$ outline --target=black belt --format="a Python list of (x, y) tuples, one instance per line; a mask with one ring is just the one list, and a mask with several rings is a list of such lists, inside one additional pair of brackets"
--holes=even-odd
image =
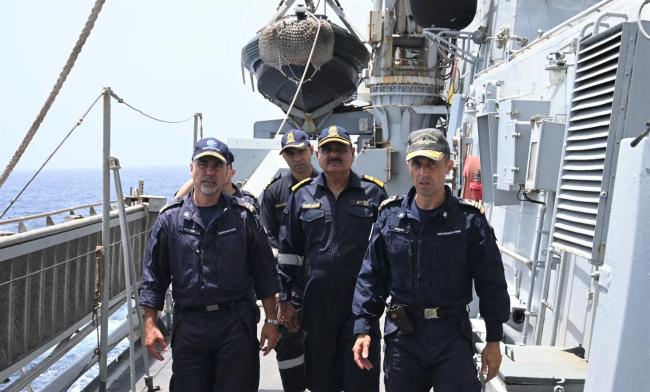
[(412, 318), (417, 319), (445, 319), (459, 316), (468, 312), (466, 306), (451, 306), (441, 307), (419, 308), (411, 307), (407, 307), (407, 312)]
[(182, 311), (209, 312), (226, 310), (231, 308), (238, 303), (245, 299), (239, 299), (233, 301), (208, 305), (194, 306), (190, 306), (178, 304), (174, 305), (175, 310)]

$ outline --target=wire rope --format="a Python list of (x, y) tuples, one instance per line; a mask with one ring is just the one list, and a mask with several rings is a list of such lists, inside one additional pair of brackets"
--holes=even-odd
[(126, 102), (123, 98), (119, 97), (115, 92), (111, 91), (111, 95), (117, 102), (125, 105), (129, 108), (148, 118), (162, 123), (177, 124), (186, 122), (192, 120), (194, 117), (194, 115), (191, 116), (182, 120), (174, 121), (166, 120), (158, 118), (152, 115), (150, 115)]
[(9, 210), (20, 197), (42, 170), (45, 166), (67, 140), (70, 136), (83, 122), (85, 118), (102, 96), (101, 93), (92, 103), (82, 116), (77, 122), (70, 130), (65, 136), (62, 140), (42, 164), (39, 168), (29, 180), (23, 187), (0, 215), (1, 220)]
[(308, 16), (315, 19), (318, 23), (317, 29), (309, 56), (306, 65), (299, 83), (297, 86), (296, 91), (290, 105), (287, 110), (283, 119), (283, 120), (275, 134), (274, 138), (278, 136), (288, 119), (299, 94), (306, 77), (309, 68), (309, 64), (311, 63), (315, 49), (317, 45), (322, 23), (321, 23), (320, 19), (310, 12), (306, 11)]
[(83, 29), (78, 39), (69, 56), (67, 61), (45, 103), (24, 138), (20, 145), (5, 168), (0, 178), (0, 189), (2, 187), (22, 156), (36, 133), (48, 112), (72, 69), (81, 50), (94, 26), (105, 0), (97, 0), (94, 5)]

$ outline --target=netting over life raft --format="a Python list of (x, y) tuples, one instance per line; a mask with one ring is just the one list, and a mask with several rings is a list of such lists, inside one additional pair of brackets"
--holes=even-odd
[[(288, 17), (267, 26), (262, 30), (258, 44), (261, 59), (266, 64), (279, 70), (285, 65), (306, 66), (309, 59), (309, 55), (318, 29), (318, 22), (313, 18), (298, 20)], [(321, 25), (316, 46), (310, 63), (316, 68), (328, 62), (333, 58), (334, 48), (334, 32), (331, 24), (326, 20), (320, 19)]]

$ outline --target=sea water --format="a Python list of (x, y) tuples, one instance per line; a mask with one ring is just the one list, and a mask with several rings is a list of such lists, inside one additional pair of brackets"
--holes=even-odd
[[(53, 211), (81, 205), (102, 202), (102, 174), (100, 169), (70, 169), (68, 170), (53, 170), (41, 172), (27, 189), (6, 213), (2, 220)], [(169, 200), (180, 186), (190, 177), (189, 166), (182, 167), (128, 168), (119, 171), (124, 195), (129, 195), (129, 188), (137, 188), (139, 179), (144, 181), (144, 192), (148, 195), (165, 196)], [(67, 354), (30, 384), (34, 391), (44, 391), (48, 383), (77, 359), (97, 346), (97, 337), (94, 331), (74, 349)], [(31, 177), (35, 171), (15, 171), (0, 190), (0, 215)], [(98, 368), (96, 364), (71, 387), (69, 391), (79, 391), (98, 374)], [(126, 318), (126, 307), (124, 306), (109, 318), (109, 330), (116, 328)], [(126, 338), (109, 353), (109, 361), (129, 347)], [(45, 227), (45, 217), (26, 223), (27, 228)], [(17, 225), (1, 225), (0, 231), (17, 231)], [(115, 200), (115, 192), (112, 171), (111, 174), (111, 200)], [(66, 213), (53, 217), (56, 223), (64, 222)], [(88, 216), (88, 209), (79, 209), (74, 212), (84, 216)], [(37, 364), (37, 360), (22, 369), (26, 371)], [(20, 374), (13, 374), (10, 379), (15, 380)], [(0, 384), (0, 391), (9, 386)], [(101, 215), (101, 208), (97, 206), (97, 213)], [(46, 357), (48, 353), (44, 353), (39, 359)]]

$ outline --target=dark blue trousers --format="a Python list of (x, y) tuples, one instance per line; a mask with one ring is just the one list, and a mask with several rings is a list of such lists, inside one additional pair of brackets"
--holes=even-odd
[(211, 312), (175, 310), (172, 337), (173, 363), (172, 368), (173, 374), (169, 389), (176, 391), (210, 392), (231, 391), (253, 392), (258, 390), (259, 380), (259, 351), (252, 307), (246, 300), (229, 309)]
[(353, 323), (351, 316), (342, 329), (334, 327), (325, 322), (310, 326), (305, 339), (305, 354), (308, 389), (313, 392), (379, 392), (380, 337), (373, 337), (369, 355), (370, 360), (375, 366), (370, 370), (362, 370), (354, 363), (352, 349), (356, 340), (353, 334)]
[(390, 334), (385, 337), (385, 353), (384, 360), (385, 386), (387, 392), (428, 392), (432, 386), (435, 392), (480, 392), (481, 386), (477, 376), (477, 371), (473, 361), (473, 352), (471, 338), (471, 330), (468, 317), (464, 314), (461, 318), (420, 320), (415, 321), (415, 332), (408, 335), (401, 335), (396, 332)]
[(279, 326), (280, 337), (276, 350), (276, 358), (278, 363), (278, 367), (282, 382), (284, 392), (303, 392), (306, 388), (305, 359), (304, 354), (304, 331), (291, 332), (283, 326)]

